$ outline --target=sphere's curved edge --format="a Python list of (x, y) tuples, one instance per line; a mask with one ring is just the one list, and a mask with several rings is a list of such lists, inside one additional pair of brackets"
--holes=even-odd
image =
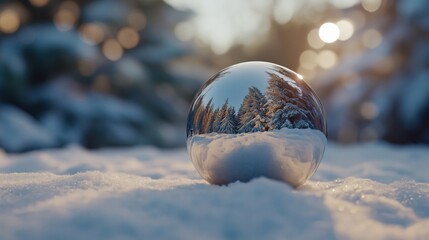
[(302, 80), (304, 78), (300, 74), (294, 71), (279, 64), (265, 61), (259, 61), (253, 60), (255, 61), (247, 61), (234, 64), (221, 70), (222, 71), (226, 70), (229, 68), (230, 68), (242, 65), (251, 64), (261, 64), (270, 65), (282, 68), (283, 69), (294, 75), (300, 79)]
[(284, 128), (265, 132), (258, 132), (235, 134), (225, 134), (213, 133), (196, 135), (189, 138), (187, 142), (188, 150), (191, 156), (192, 161), (199, 174), (207, 181), (212, 184), (223, 185), (237, 181), (246, 182), (259, 177), (265, 177), (285, 182), (295, 187), (302, 185), (309, 178), (313, 175), (322, 159), (327, 141), (325, 134), (319, 130), (313, 129), (293, 129)]
[(315, 172), (322, 158), (326, 144), (326, 123), (323, 106), (317, 95), (298, 73), (277, 64), (257, 61), (236, 64), (221, 70), (207, 81), (196, 95), (189, 111), (187, 126), (188, 150), (194, 165), (201, 176), (209, 183), (223, 185), (237, 181), (246, 182), (258, 177), (265, 177), (285, 182), (295, 187), (303, 184)]

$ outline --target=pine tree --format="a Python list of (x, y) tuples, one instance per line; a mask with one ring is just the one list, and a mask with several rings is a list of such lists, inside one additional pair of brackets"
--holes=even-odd
[(226, 99), (225, 103), (222, 105), (221, 112), (220, 117), (221, 115), (221, 120), (223, 120), (226, 116), (228, 113), (228, 105), (229, 99)]
[(273, 73), (269, 73), (270, 75), (269, 85), (267, 89), (267, 95), (269, 100), (268, 111), (268, 115), (271, 119), (270, 124), (270, 129), (293, 128), (314, 128), (314, 127), (311, 121), (311, 112), (307, 110), (308, 107), (305, 99), (302, 99), (301, 93), (296, 88), (279, 76)]
[(205, 111), (203, 104), (203, 98), (198, 98), (195, 102), (194, 106), (193, 107), (193, 111), (190, 115), (190, 116), (192, 119), (192, 120), (187, 122), (192, 123), (194, 123), (193, 129), (192, 129), (194, 134), (199, 134), (201, 131), (203, 127), (204, 109)]
[(237, 119), (235, 111), (233, 107), (229, 107), (226, 112), (226, 114), (224, 118), (222, 120), (220, 125), (219, 132), (229, 134), (233, 134), (237, 132)]
[(213, 107), (213, 102), (212, 104), (213, 98), (211, 98), (207, 104), (205, 108), (203, 120), (202, 131), (204, 133), (208, 133), (212, 131), (212, 127), (213, 121), (212, 123)]
[(267, 129), (268, 119), (266, 112), (267, 110), (267, 100), (264, 95), (260, 92), (258, 88), (254, 87), (250, 87), (247, 95), (245, 96), (238, 112), (238, 119), (239, 121), (238, 132), (242, 133), (251, 132), (258, 132), (263, 131)]
[(272, 118), (272, 122), (271, 123), (274, 129), (289, 128), (312, 128), (313, 126), (306, 116), (309, 112), (306, 110), (304, 110), (291, 103), (286, 103), (284, 107), (275, 112), (275, 113)]
[[(8, 11), (19, 20), (12, 21), (19, 25), (8, 29), (0, 27), (0, 110), (4, 105), (10, 105), (17, 111), (30, 115), (31, 123), (47, 136), (54, 136), (58, 145), (74, 143), (93, 148), (108, 146), (120, 146), (138, 144), (151, 144), (161, 146), (175, 146), (183, 144), (179, 134), (159, 134), (166, 125), (173, 131), (180, 131), (179, 126), (184, 124), (186, 116), (185, 102), (189, 102), (200, 85), (198, 79), (188, 74), (184, 75), (168, 65), (170, 61), (190, 52), (190, 46), (176, 39), (171, 30), (180, 21), (185, 19), (188, 13), (179, 12), (162, 1), (101, 1), (95, 0), (63, 1), (33, 1), (7, 0), (0, 3), (0, 15)], [(18, 148), (22, 151), (44, 147), (35, 140), (29, 134), (23, 133), (23, 137), (30, 139)], [(0, 141), (0, 148), (8, 149)], [(21, 121), (12, 121), (16, 126)], [(121, 106), (116, 107), (112, 102)]]
[(212, 123), (213, 121), (212, 127), (212, 131), (214, 132), (218, 132), (220, 127), (221, 121), (221, 112), (219, 108), (218, 108), (214, 110), (212, 118), (213, 118)]
[(223, 129), (222, 128), (222, 124), (227, 116), (228, 114), (228, 100), (227, 98), (225, 102), (222, 106), (219, 112), (218, 117), (218, 132), (220, 132), (221, 133)]
[(231, 106), (228, 110), (229, 111), (230, 121), (230, 125), (231, 133), (237, 133), (238, 124), (238, 120), (236, 112), (234, 108), (234, 107)]
[(216, 109), (215, 114), (215, 118), (213, 122), (213, 130), (214, 132), (218, 132), (220, 133), (222, 129), (221, 128), (223, 120), (225, 119), (228, 113), (228, 100), (227, 98), (224, 104), (223, 104), (221, 108)]

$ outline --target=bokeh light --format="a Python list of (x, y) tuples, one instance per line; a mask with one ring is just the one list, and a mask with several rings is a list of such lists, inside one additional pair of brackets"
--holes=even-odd
[(308, 33), (307, 38), (308, 43), (311, 47), (315, 49), (319, 49), (323, 47), (325, 44), (320, 38), (318, 33), (319, 29), (318, 28), (314, 28), (316, 29), (313, 29)]
[(114, 39), (109, 39), (105, 41), (102, 47), (103, 54), (104, 54), (106, 58), (112, 61), (116, 61), (120, 59), (123, 55), (123, 49), (121, 45)]
[(138, 31), (144, 29), (144, 28), (146, 25), (146, 19), (145, 15), (141, 12), (136, 10), (132, 10), (128, 16), (128, 24), (133, 28)]
[(318, 54), (317, 59), (318, 65), (322, 68), (327, 69), (331, 68), (336, 65), (337, 61), (337, 56), (333, 51), (329, 50), (323, 50)]
[(317, 65), (317, 57), (318, 57), (317, 53), (311, 50), (305, 50), (300, 56), (300, 64), (303, 68), (308, 69), (310, 70), (315, 68)]
[(333, 23), (329, 22), (322, 24), (319, 29), (319, 36), (322, 41), (326, 43), (332, 43), (338, 40), (338, 39), (340, 35), (340, 31), (337, 25)]
[(29, 0), (29, 1), (33, 6), (38, 7), (42, 7), (46, 5), (49, 1), (50, 0)]
[(275, 5), (273, 9), (274, 10), (273, 13), (274, 20), (280, 24), (285, 24), (291, 20), (294, 14), (295, 10), (295, 3), (297, 2), (291, 1), (278, 1)]
[(0, 31), (6, 33), (11, 33), (16, 32), (20, 25), (20, 19), (18, 14), (15, 10), (11, 9), (5, 9), (4, 11), (0, 13)]
[(354, 27), (352, 22), (348, 20), (344, 19), (339, 21), (335, 24), (338, 26), (340, 34), (338, 39), (342, 41), (348, 40), (353, 34), (354, 32)]
[(138, 32), (132, 28), (126, 27), (121, 29), (120, 30), (117, 35), (117, 38), (120, 44), (126, 49), (131, 49), (135, 47), (136, 47), (140, 40), (140, 38)]
[(381, 42), (382, 40), (382, 36), (378, 30), (374, 29), (369, 29), (365, 31), (362, 36), (362, 42), (365, 47), (370, 48), (374, 48), (378, 46)]
[(86, 23), (88, 24), (84, 24), (79, 28), (80, 35), (83, 41), (90, 45), (95, 45), (100, 43), (104, 40), (105, 36), (105, 32), (104, 27), (102, 24), (96, 23)]
[(79, 7), (75, 2), (71, 1), (66, 1), (60, 4), (60, 6), (54, 17), (54, 23), (58, 30), (63, 31), (67, 31), (73, 28), (74, 25), (79, 17), (79, 13), (80, 11)]
[(70, 30), (73, 26), (76, 20), (75, 16), (69, 11), (67, 10), (60, 10), (55, 14), (54, 18), (54, 22), (57, 28), (61, 31), (66, 31)]
[(363, 118), (367, 120), (370, 120), (376, 117), (377, 117), (379, 111), (377, 106), (374, 103), (370, 102), (366, 101), (368, 102), (363, 102), (360, 107), (360, 113)]
[(70, 11), (71, 13), (77, 17), (78, 16), (80, 11), (79, 7), (76, 2), (72, 1), (65, 1), (61, 3), (60, 8), (61, 9)]
[(364, 9), (369, 12), (374, 12), (378, 10), (381, 6), (382, 2), (381, 0), (362, 0), (361, 4)]

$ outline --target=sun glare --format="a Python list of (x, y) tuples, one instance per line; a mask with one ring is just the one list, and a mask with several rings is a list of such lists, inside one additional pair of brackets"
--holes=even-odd
[(319, 29), (319, 36), (322, 41), (326, 43), (332, 43), (338, 40), (340, 36), (340, 31), (337, 25), (333, 23), (328, 22), (323, 24), (322, 24)]

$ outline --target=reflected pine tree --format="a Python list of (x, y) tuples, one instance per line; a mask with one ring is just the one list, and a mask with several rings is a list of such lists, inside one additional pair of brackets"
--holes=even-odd
[(213, 98), (211, 98), (207, 104), (204, 110), (204, 117), (202, 125), (202, 129), (204, 133), (210, 132), (212, 131), (212, 127), (213, 121), (212, 122), (213, 116), (213, 102), (212, 104)]
[(268, 86), (263, 94), (257, 87), (253, 86), (248, 88), (248, 92), (243, 100), (237, 113), (234, 107), (230, 106), (228, 97), (221, 106), (214, 108), (213, 97), (205, 104), (202, 96), (196, 100), (193, 109), (190, 113), (190, 117), (194, 126), (191, 126), (191, 134), (203, 134), (212, 132), (230, 134), (256, 132), (261, 132), (275, 129), (288, 128), (306, 129), (307, 128), (325, 130), (324, 122), (318, 118), (317, 113), (321, 110), (314, 107), (319, 101), (314, 95), (310, 94), (312, 91), (309, 86), (303, 85), (298, 86), (294, 75), (281, 69), (275, 69), (275, 72), (266, 72), (269, 77)]
[(267, 111), (267, 100), (263, 94), (261, 93), (259, 89), (253, 86), (249, 88), (249, 92), (244, 98), (240, 108), (238, 112), (239, 125), (238, 132), (242, 133), (249, 132), (259, 132), (268, 130), (267, 128), (267, 124), (269, 120), (266, 113)]
[(194, 124), (195, 123), (192, 129), (192, 131), (194, 134), (198, 134), (202, 133), (201, 131), (203, 123), (204, 113), (203, 98), (201, 97), (196, 100), (194, 110), (192, 113), (191, 111), (190, 118), (191, 116), (194, 120)]
[(307, 102), (308, 100), (303, 98), (303, 95), (298, 88), (281, 77), (274, 73), (266, 72), (270, 76), (269, 85), (267, 89), (268, 105), (268, 115), (271, 119), (269, 129), (294, 128), (314, 128), (312, 121), (312, 113), (306, 109), (310, 109)]
[[(298, 101), (298, 105), (302, 108), (308, 110), (307, 115), (310, 120), (312, 124), (314, 129), (319, 129), (325, 131), (326, 129), (326, 123), (319, 116), (321, 111), (323, 114), (323, 109), (318, 108), (315, 106), (320, 106), (322, 105), (319, 99), (313, 94), (302, 94), (305, 93), (310, 93), (314, 91), (304, 82), (304, 83), (300, 85), (300, 91), (298, 91), (299, 96)], [(294, 79), (293, 85), (295, 85), (294, 81), (299, 82), (303, 80), (297, 78), (295, 73), (287, 71), (283, 68), (279, 67), (274, 67), (275, 71), (285, 78), (288, 79)], [(291, 81), (287, 81), (287, 83), (291, 84)]]
[(221, 120), (221, 123), (219, 131), (223, 133), (230, 134), (238, 133), (237, 132), (237, 127), (238, 123), (237, 118), (235, 111), (233, 107), (228, 107), (226, 113), (225, 117)]
[(221, 109), (218, 108), (217, 107), (213, 113), (212, 119), (213, 119), (212, 131), (215, 132), (219, 132), (220, 125), (221, 121)]
[(229, 99), (226, 99), (224, 103), (220, 109), (217, 115), (216, 116), (215, 121), (217, 129), (218, 132), (223, 133), (222, 129), (223, 130), (224, 130), (222, 124), (227, 116), (228, 114), (228, 105)]

